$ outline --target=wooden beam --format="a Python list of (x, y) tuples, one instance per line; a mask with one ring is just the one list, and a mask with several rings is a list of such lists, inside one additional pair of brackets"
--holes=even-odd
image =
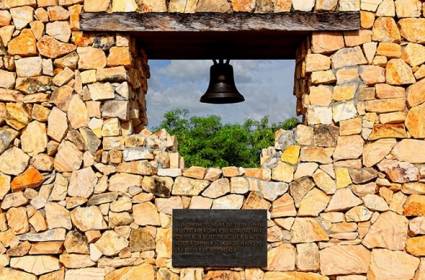
[(360, 26), (360, 16), (359, 12), (293, 12), (289, 13), (269, 13), (265, 14), (251, 13), (196, 13), (192, 14), (172, 13), (83, 13), (81, 16), (81, 30), (86, 31), (94, 31), (103, 32), (107, 31), (118, 32), (219, 32), (260, 31), (299, 32), (328, 31), (352, 31), (359, 30)]
[(306, 33), (286, 33), (265, 31), (261, 32), (257, 31), (255, 32), (152, 32), (134, 33), (133, 37), (138, 39), (138, 46), (143, 48), (150, 59), (210, 59), (214, 57), (225, 57), (231, 59), (291, 59), (295, 58), (296, 51), (299, 46), (305, 39)]

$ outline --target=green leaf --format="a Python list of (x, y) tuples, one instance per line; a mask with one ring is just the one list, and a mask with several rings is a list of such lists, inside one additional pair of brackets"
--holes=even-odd
[(217, 116), (195, 117), (189, 117), (189, 111), (184, 109), (179, 109), (165, 113), (159, 129), (164, 128), (171, 134), (176, 136), (179, 144), (179, 152), (184, 157), (187, 166), (220, 167), (230, 166), (251, 167), (257, 167), (259, 164), (259, 159), (261, 150), (274, 145), (274, 131), (281, 128), (287, 130), (293, 129), (298, 123), (297, 118), (292, 118), (279, 123), (270, 123), (269, 118), (266, 116), (259, 121), (248, 119), (242, 124), (223, 124), (221, 118)]

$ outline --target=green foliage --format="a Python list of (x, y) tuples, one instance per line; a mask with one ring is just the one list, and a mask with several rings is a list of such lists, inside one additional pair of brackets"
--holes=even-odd
[(165, 129), (171, 134), (177, 137), (179, 145), (179, 151), (185, 159), (186, 165), (191, 166), (216, 167), (232, 166), (249, 167), (255, 167), (259, 165), (259, 156), (262, 149), (274, 145), (274, 130), (281, 128), (288, 130), (294, 128), (298, 122), (296, 118), (289, 119), (281, 123), (270, 124), (268, 117), (265, 117), (259, 121), (248, 119), (242, 124), (223, 124), (219, 116), (195, 117), (188, 118), (188, 110), (177, 109), (166, 113), (160, 127)]

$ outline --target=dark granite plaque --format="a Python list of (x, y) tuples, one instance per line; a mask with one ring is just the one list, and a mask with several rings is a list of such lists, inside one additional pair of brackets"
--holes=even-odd
[(200, 210), (174, 209), (173, 214), (172, 247), (172, 263), (174, 267), (267, 267), (267, 212), (264, 210)]

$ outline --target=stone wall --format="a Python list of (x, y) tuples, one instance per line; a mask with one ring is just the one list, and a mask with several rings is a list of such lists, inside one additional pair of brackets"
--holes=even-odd
[[(88, 12), (139, 12), (143, 13), (150, 12), (176, 12), (183, 13), (206, 12), (221, 12), (225, 13), (232, 12), (255, 12), (262, 13), (279, 12), (302, 11), (308, 12), (313, 11), (359, 11), (361, 3), (357, 0), (111, 0), (85, 0), (84, 3), (84, 10)], [(84, 1), (73, 0), (63, 0), (64, 4), (72, 4)]]
[[(274, 0), (172, 0), (168, 2), (156, 0), (0, 0), (0, 279), (83, 280), (87, 279), (200, 280), (302, 280), (425, 279), (425, 3), (417, 0)], [(79, 14), (83, 11), (154, 11), (238, 11), (261, 12), (282, 11), (361, 10), (361, 32), (312, 34), (298, 49), (295, 93), (299, 100), (297, 111), (305, 116), (305, 122), (293, 131), (276, 131), (276, 145), (262, 152), (260, 168), (184, 168), (184, 161), (178, 154), (176, 139), (163, 130), (153, 133), (143, 128), (147, 122), (144, 98), (149, 74), (146, 57), (132, 38), (124, 34), (84, 34), (79, 31)], [(268, 228), (268, 267), (261, 269), (175, 269), (171, 263), (171, 212), (173, 208), (236, 209), (267, 209), (269, 213)]]

